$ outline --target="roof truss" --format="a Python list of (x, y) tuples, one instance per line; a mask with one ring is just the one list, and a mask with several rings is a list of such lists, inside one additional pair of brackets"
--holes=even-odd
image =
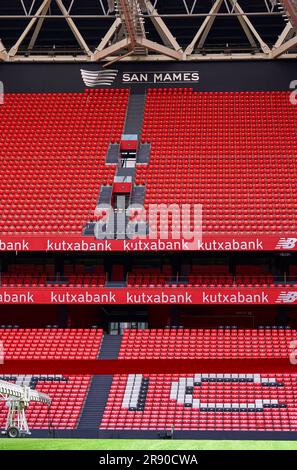
[[(245, 0), (213, 0), (211, 8), (205, 9), (206, 2), (199, 0), (174, 0), (178, 8), (165, 10), (161, 0), (97, 0), (95, 9), (82, 8), (83, 4), (82, 0), (20, 0), (18, 14), (8, 11), (2, 13), (0, 4), (0, 23), (14, 19), (26, 21), (26, 25), (13, 45), (7, 47), (5, 43), (5, 34), (0, 34), (0, 61), (10, 62), (19, 61), (74, 61), (89, 62), (104, 61), (111, 63), (121, 60), (193, 60), (266, 59), (273, 60), (285, 58), (297, 58), (297, 47), (292, 13), (296, 0), (288, 0), (281, 3), (285, 4), (290, 3), (290, 11), (283, 8), (278, 0), (257, 0), (262, 6), (262, 11), (248, 7)], [(223, 46), (221, 51), (208, 51), (206, 45), (209, 37), (216, 27), (216, 18), (236, 18), (251, 50), (226, 50)], [(65, 27), (71, 31), (77, 43), (77, 50), (75, 54), (50, 49), (40, 52), (37, 47), (39, 38), (49, 20), (58, 20), (65, 19)], [(283, 22), (283, 30), (280, 34), (276, 33), (275, 42), (268, 45), (261, 33), (261, 27), (255, 25), (255, 18), (260, 17), (272, 18), (275, 16)], [(96, 19), (97, 22), (104, 21), (107, 26), (102, 37), (98, 34), (97, 46), (90, 46), (80, 22)], [(192, 27), (197, 22), (196, 32), (187, 45), (181, 45), (171, 26), (173, 21), (176, 26), (185, 20), (191, 20)], [(155, 31), (154, 38), (147, 36), (148, 25)], [(228, 33), (226, 29), (226, 43), (228, 43)]]

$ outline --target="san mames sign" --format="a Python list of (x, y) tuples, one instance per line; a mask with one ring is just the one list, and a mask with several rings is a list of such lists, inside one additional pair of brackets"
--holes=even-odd
[(199, 71), (175, 71), (173, 72), (167, 71), (129, 72), (122, 72), (120, 75), (118, 70), (112, 70), (110, 69), (93, 71), (89, 70), (81, 69), (81, 76), (86, 86), (93, 87), (105, 85), (110, 86), (121, 83), (125, 84), (197, 84), (199, 81)]
[(162, 72), (124, 72), (122, 75), (122, 82), (125, 83), (181, 83), (195, 83), (199, 82), (199, 72), (195, 71), (187, 71), (169, 72), (166, 71)]

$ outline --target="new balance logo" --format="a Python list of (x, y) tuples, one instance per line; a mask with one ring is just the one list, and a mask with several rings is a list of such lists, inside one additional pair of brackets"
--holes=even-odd
[(118, 72), (117, 70), (111, 70), (111, 69), (95, 71), (90, 71), (82, 69), (80, 69), (82, 78), (84, 82), (84, 83), (87, 87), (106, 86), (111, 86), (114, 82), (117, 76)]
[(297, 300), (297, 292), (295, 291), (289, 292), (284, 291), (283, 290), (276, 301), (276, 303), (295, 303)]
[(276, 249), (293, 249), (296, 247), (297, 243), (297, 238), (281, 238), (276, 246)]

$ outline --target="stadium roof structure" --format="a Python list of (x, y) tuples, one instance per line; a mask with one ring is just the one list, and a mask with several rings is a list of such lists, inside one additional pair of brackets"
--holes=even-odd
[(92, 0), (0, 0), (0, 61), (11, 62), (51, 61), (92, 62), (104, 61), (109, 63), (121, 60), (174, 60), (178, 61), (207, 60), (262, 59), (297, 58), (297, 0)]

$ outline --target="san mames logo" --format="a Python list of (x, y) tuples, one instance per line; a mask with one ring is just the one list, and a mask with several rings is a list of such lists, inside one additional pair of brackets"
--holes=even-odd
[(85, 85), (89, 87), (104, 86), (112, 86), (115, 82), (125, 84), (135, 84), (139, 83), (144, 84), (171, 84), (169, 83), (178, 84), (194, 84), (199, 82), (200, 78), (198, 71), (182, 71), (170, 72), (166, 71), (154, 72), (124, 72), (120, 75), (118, 70), (114, 70), (108, 69), (93, 71), (81, 69), (81, 75)]
[(189, 71), (168, 72), (149, 72), (141, 73), (129, 72), (123, 73), (122, 78), (122, 83), (195, 83), (199, 82), (199, 73), (196, 71), (193, 72)]
[(118, 72), (117, 70), (105, 69), (107, 70), (90, 71), (83, 69), (81, 69), (81, 75), (84, 83), (87, 87), (106, 86), (111, 86), (114, 82), (117, 76)]

